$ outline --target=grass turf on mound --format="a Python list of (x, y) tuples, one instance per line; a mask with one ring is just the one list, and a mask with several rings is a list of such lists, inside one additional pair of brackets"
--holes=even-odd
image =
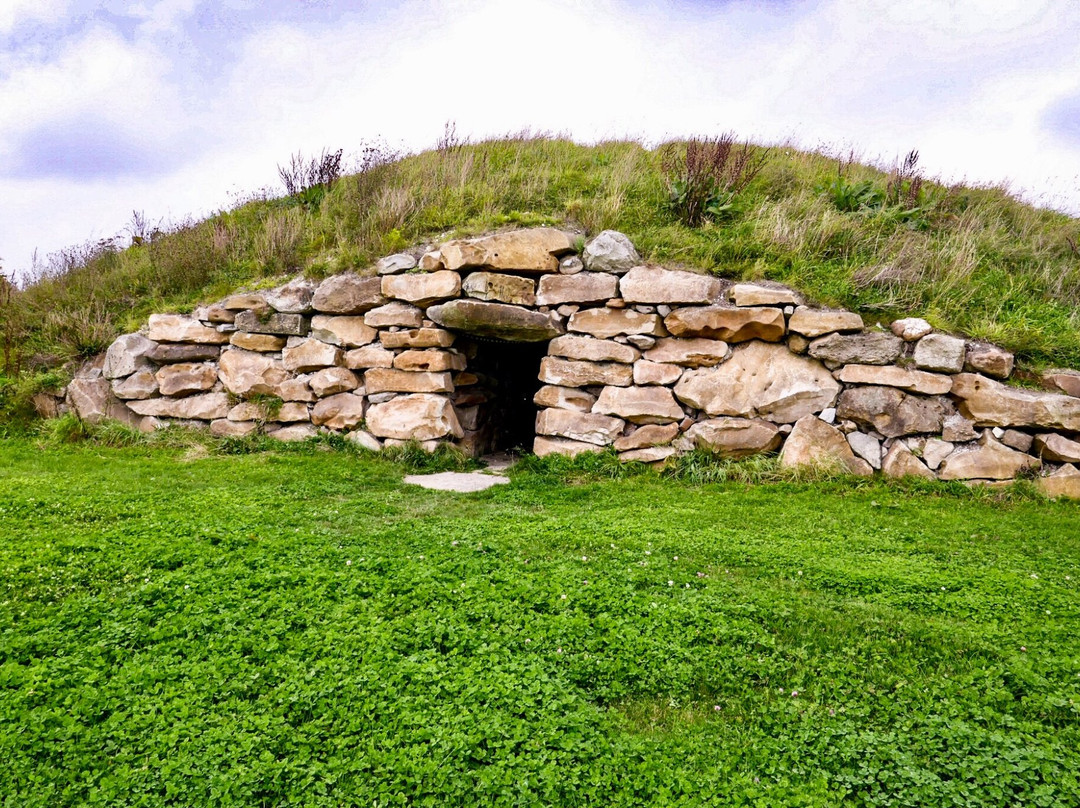
[(401, 468), (384, 461), (310, 449), (220, 457), (180, 450), (86, 446), (43, 451), (28, 441), (0, 441), (0, 756), (0, 802), (6, 805), (837, 805), (1076, 805), (1080, 800), (1080, 512), (1075, 505), (1020, 498), (1003, 501), (944, 485), (914, 489), (867, 482), (693, 486), (646, 474), (615, 481), (533, 463), (514, 473), (513, 484), (468, 497), (403, 486)]
[[(441, 148), (403, 157), (367, 152), (366, 168), (312, 198), (260, 199), (166, 233), (149, 233), (130, 249), (119, 249), (118, 242), (95, 243), (53, 256), (39, 281), (0, 306), (0, 337), (23, 349), (27, 365), (102, 351), (118, 333), (140, 327), (151, 312), (190, 308), (195, 302), (215, 300), (237, 287), (300, 271), (316, 276), (368, 267), (378, 257), (424, 241), (507, 226), (572, 225), (593, 233), (610, 227), (627, 233), (647, 261), (695, 267), (731, 278), (769, 278), (793, 284), (821, 303), (851, 306), (872, 321), (899, 315), (925, 316), (936, 326), (1001, 343), (1029, 363), (1080, 366), (1080, 220), (1025, 205), (997, 188), (944, 187), (909, 170), (904, 180), (872, 167), (785, 147), (772, 148), (760, 174), (702, 223), (687, 227), (669, 204), (680, 189), (678, 167), (665, 166), (664, 151), (621, 140), (587, 146), (556, 138), (519, 136), (472, 144), (444, 143)], [(907, 190), (889, 204), (890, 189)]]

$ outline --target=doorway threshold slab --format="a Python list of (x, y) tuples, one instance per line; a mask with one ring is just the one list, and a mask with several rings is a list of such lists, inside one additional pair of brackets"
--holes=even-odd
[(417, 475), (408, 475), (403, 479), (406, 484), (417, 485), (427, 489), (463, 493), (471, 493), (486, 490), (494, 486), (511, 482), (507, 477), (499, 475), (480, 472), (442, 472), (433, 474)]

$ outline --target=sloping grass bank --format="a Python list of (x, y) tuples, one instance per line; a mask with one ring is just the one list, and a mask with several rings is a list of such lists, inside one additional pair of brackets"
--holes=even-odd
[(1080, 800), (1080, 511), (1072, 504), (994, 499), (942, 486), (911, 491), (874, 482), (691, 486), (644, 475), (612, 482), (534, 463), (491, 492), (463, 497), (404, 486), (396, 464), (310, 449), (221, 457), (184, 450), (82, 446), (42, 452), (30, 442), (0, 442), (0, 798), (4, 805), (776, 805), (1076, 805)]
[(186, 307), (218, 297), (238, 286), (297, 271), (318, 275), (368, 267), (376, 257), (449, 233), (468, 234), (504, 226), (548, 224), (578, 226), (591, 234), (610, 227), (627, 233), (649, 261), (696, 266), (731, 278), (771, 278), (800, 287), (822, 303), (849, 306), (876, 320), (902, 313), (924, 316), (940, 327), (999, 342), (1032, 363), (1080, 366), (1080, 221), (1022, 204), (998, 188), (942, 187), (906, 168), (903, 175), (780, 146), (771, 150), (762, 170), (744, 190), (715, 208), (700, 226), (685, 226), (669, 205), (676, 179), (662, 150), (649, 150), (631, 141), (584, 146), (556, 138), (521, 136), (474, 144), (445, 141), (439, 149), (401, 158), (368, 149), (362, 172), (345, 177), (323, 194), (257, 200), (166, 234), (141, 226), (138, 245), (122, 250), (114, 243), (90, 245), (54, 256), (38, 283), (19, 293), (3, 318), (23, 349), (24, 365), (30, 367), (102, 350), (116, 334), (139, 326), (151, 311)]

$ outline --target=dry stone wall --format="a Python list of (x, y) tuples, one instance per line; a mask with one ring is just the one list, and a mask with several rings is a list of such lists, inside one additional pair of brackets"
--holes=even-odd
[(579, 257), (568, 234), (541, 227), (449, 242), (421, 255), (397, 254), (381, 259), (367, 274), (345, 273), (320, 282), (299, 278), (267, 292), (241, 292), (187, 314), (153, 314), (143, 332), (122, 336), (67, 389), (67, 405), (90, 421), (113, 417), (148, 431), (172, 423), (207, 426), (217, 436), (244, 436), (261, 430), (282, 440), (299, 440), (330, 429), (372, 450), (414, 439), (429, 448), (447, 441), (475, 454), (488, 450), (511, 403), (500, 399), (500, 379), (476, 363), (490, 341), (544, 350), (531, 394), (537, 408), (533, 447), (536, 454), (575, 454), (613, 448), (622, 459), (656, 463), (695, 449), (736, 458), (778, 450), (783, 465), (838, 464), (855, 474), (997, 483), (1030, 474), (1049, 495), (1080, 496), (1080, 372), (1055, 370), (1044, 377), (1051, 390), (1022, 389), (1005, 383), (1013, 371), (1013, 355), (995, 346), (938, 332), (920, 318), (867, 328), (858, 314), (809, 306), (797, 291), (769, 283), (731, 283), (711, 275), (643, 265), (631, 242), (609, 230), (588, 242)]

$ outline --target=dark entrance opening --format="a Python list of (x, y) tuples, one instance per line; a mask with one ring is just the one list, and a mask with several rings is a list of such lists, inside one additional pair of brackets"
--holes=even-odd
[[(538, 379), (541, 359), (547, 354), (547, 342), (510, 342), (472, 336), (474, 354), (468, 363), (468, 371), (478, 379), (473, 387), (460, 390), (459, 413), (463, 414), (467, 433), (466, 446), (473, 454), (486, 454), (496, 452), (531, 452), (535, 435), (535, 423), (538, 409), (533, 400), (541, 384)], [(472, 412), (463, 404), (477, 407)], [(469, 438), (470, 427), (476, 432)]]

